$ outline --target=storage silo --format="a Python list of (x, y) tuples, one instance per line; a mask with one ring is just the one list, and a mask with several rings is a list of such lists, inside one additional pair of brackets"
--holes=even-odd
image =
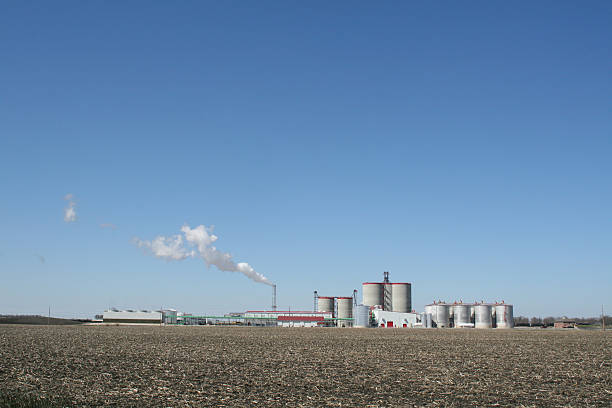
[(391, 308), (392, 312), (410, 313), (412, 309), (411, 298), (411, 283), (391, 283), (391, 299), (392, 303)]
[(496, 328), (504, 328), (508, 329), (514, 327), (513, 312), (513, 306), (508, 304), (495, 304)]
[(384, 284), (380, 282), (365, 282), (362, 284), (363, 304), (367, 306), (374, 306), (378, 305), (382, 306), (384, 303)]
[(353, 316), (354, 314), (354, 322), (353, 327), (370, 327), (370, 310), (369, 306), (362, 305), (358, 305), (354, 307)]
[(493, 321), (492, 318), (493, 313), (491, 305), (487, 304), (474, 304), (475, 316), (475, 328), (492, 328)]
[[(353, 298), (351, 297), (337, 297), (337, 317), (340, 319), (352, 318)], [(337, 327), (350, 327), (352, 322), (348, 320), (337, 320)]]
[(449, 327), (450, 323), (449, 321), (450, 311), (451, 306), (445, 303), (435, 303), (426, 306), (426, 313), (431, 314), (432, 320), (436, 328), (437, 327)]
[(424, 328), (431, 328), (431, 314), (424, 312), (422, 313), (419, 314), (419, 315), (421, 322), (421, 326)]
[(425, 312), (423, 313), (427, 314), (432, 315), (434, 311), (434, 305), (432, 304), (425, 306)]
[(334, 297), (325, 297), (319, 296), (317, 300), (318, 310), (318, 312), (330, 312), (334, 315)]
[(470, 306), (471, 305), (461, 303), (453, 305), (454, 327), (469, 327), (471, 324), (471, 311)]

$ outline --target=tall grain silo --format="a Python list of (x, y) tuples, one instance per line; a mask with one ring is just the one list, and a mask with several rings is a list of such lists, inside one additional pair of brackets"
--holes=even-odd
[(391, 310), (395, 312), (409, 313), (412, 309), (411, 298), (411, 283), (391, 283)]
[(369, 306), (384, 305), (384, 284), (381, 282), (365, 282), (362, 284), (363, 304)]
[(513, 312), (513, 305), (505, 304), (501, 303), (503, 304), (498, 304), (493, 307), (495, 308), (496, 326), (498, 328), (503, 328), (508, 329), (514, 327)]
[(318, 310), (318, 312), (330, 312), (334, 315), (334, 297), (327, 297), (319, 296), (317, 300)]
[[(353, 298), (351, 297), (337, 297), (337, 317), (340, 319), (352, 318)], [(349, 327), (351, 322), (348, 320), (337, 320), (337, 327)]]
[(492, 328), (493, 321), (492, 320), (493, 313), (491, 305), (487, 304), (474, 304), (475, 316), (475, 328)]
[(453, 305), (454, 327), (463, 327), (470, 326), (471, 322), (471, 309), (469, 304), (460, 303)]

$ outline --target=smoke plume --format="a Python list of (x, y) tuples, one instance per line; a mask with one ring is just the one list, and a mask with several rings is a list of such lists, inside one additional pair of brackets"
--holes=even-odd
[(64, 198), (64, 200), (68, 201), (68, 205), (64, 210), (64, 221), (67, 222), (75, 222), (76, 220), (76, 212), (75, 208), (76, 204), (73, 200), (73, 195), (71, 194), (66, 194)]
[(209, 267), (212, 265), (223, 271), (234, 272), (239, 272), (256, 282), (273, 285), (265, 276), (257, 272), (247, 263), (236, 263), (231, 254), (220, 251), (212, 244), (218, 240), (218, 237), (212, 233), (212, 227), (208, 228), (203, 225), (198, 226), (193, 229), (186, 225), (181, 228), (182, 235), (178, 234), (169, 237), (159, 236), (151, 241), (142, 240), (138, 238), (133, 239), (136, 245), (147, 250), (156, 257), (167, 260), (182, 260), (188, 258), (199, 257), (203, 259)]
[(194, 257), (196, 252), (192, 250), (190, 251), (184, 248), (182, 235), (175, 235), (174, 236), (168, 237), (159, 236), (151, 241), (140, 240), (139, 238), (134, 238), (134, 241), (139, 247), (144, 248), (151, 252), (155, 257), (167, 260), (167, 261), (174, 260), (183, 260), (189, 257)]

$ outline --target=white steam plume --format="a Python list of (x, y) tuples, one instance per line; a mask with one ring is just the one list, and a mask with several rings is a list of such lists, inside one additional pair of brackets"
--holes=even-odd
[(274, 285), (265, 276), (257, 272), (247, 263), (236, 263), (230, 254), (222, 252), (212, 245), (219, 238), (212, 233), (212, 228), (208, 228), (203, 225), (198, 226), (193, 229), (186, 225), (180, 229), (184, 236), (176, 235), (169, 237), (159, 236), (151, 241), (141, 240), (135, 237), (134, 241), (139, 247), (147, 249), (156, 257), (168, 260), (181, 260), (191, 257), (199, 256), (206, 262), (208, 266), (215, 265), (219, 270), (233, 272), (238, 272), (257, 282), (269, 285)]
[(155, 257), (161, 258), (169, 261), (172, 260), (181, 260), (195, 256), (195, 251), (188, 251), (183, 246), (183, 238), (179, 235), (175, 235), (171, 237), (158, 236), (153, 241), (144, 241), (134, 237), (135, 244), (150, 251)]
[(75, 222), (76, 220), (76, 212), (75, 208), (76, 204), (73, 200), (73, 195), (71, 194), (66, 194), (64, 198), (64, 200), (68, 201), (68, 205), (64, 210), (64, 221), (67, 222)]

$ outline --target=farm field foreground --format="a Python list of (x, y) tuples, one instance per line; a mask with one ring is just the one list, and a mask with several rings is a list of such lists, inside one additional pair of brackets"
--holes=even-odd
[(3, 394), (61, 399), (64, 405), (77, 406), (303, 406), (579, 406), (612, 407), (612, 332), (573, 330), (351, 329), (119, 326), (22, 326), (0, 325), (0, 383)]

